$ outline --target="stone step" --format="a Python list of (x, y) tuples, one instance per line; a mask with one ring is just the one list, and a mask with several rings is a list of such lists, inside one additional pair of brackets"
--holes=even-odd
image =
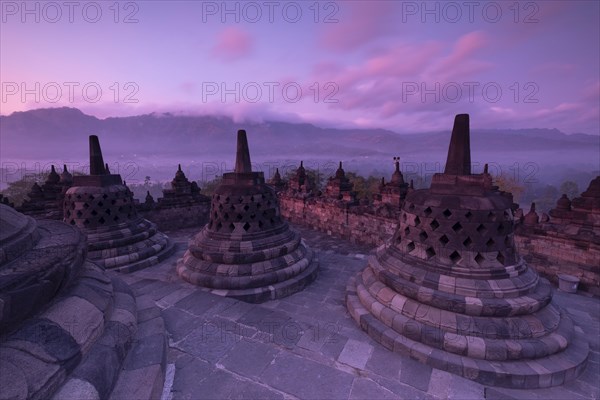
[(163, 319), (160, 310), (149, 296), (144, 295), (136, 298), (137, 308), (138, 328), (133, 345), (124, 362), (117, 382), (109, 398), (113, 400), (140, 400), (161, 399), (165, 378), (167, 353), (167, 338)]

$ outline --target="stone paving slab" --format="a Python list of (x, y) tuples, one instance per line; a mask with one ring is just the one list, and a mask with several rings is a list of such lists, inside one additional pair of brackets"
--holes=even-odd
[(199, 229), (170, 232), (170, 236), (178, 245), (175, 254), (159, 264), (123, 277), (134, 286), (136, 295), (151, 299), (158, 305), (169, 338), (168, 361), (176, 366), (171, 399), (425, 399), (600, 399), (600, 300), (580, 295), (555, 292), (556, 303), (565, 309), (588, 339), (592, 350), (587, 368), (577, 380), (558, 387), (525, 391), (490, 387), (429, 367), (409, 358), (392, 353), (373, 340), (354, 323), (343, 304), (347, 280), (365, 267), (365, 257), (373, 253), (373, 249), (353, 244), (318, 232), (296, 227), (319, 258), (321, 265), (317, 279), (303, 291), (285, 298), (260, 304), (250, 304), (204, 292), (181, 280), (174, 271), (177, 258), (183, 255), (189, 238)]

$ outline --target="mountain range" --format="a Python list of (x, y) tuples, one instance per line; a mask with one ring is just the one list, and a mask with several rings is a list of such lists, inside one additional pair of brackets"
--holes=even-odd
[[(235, 153), (235, 132), (240, 128), (247, 129), (253, 160), (280, 159), (320, 159), (345, 160), (350, 163), (362, 160), (372, 168), (379, 162), (387, 169), (393, 155), (406, 159), (444, 162), (452, 126), (453, 116), (448, 116), (448, 131), (403, 134), (383, 129), (336, 129), (319, 127), (311, 124), (276, 121), (236, 123), (228, 117), (161, 114), (156, 113), (134, 116), (99, 119), (74, 108), (63, 107), (29, 110), (0, 117), (0, 156), (1, 160), (62, 160), (87, 158), (87, 137), (91, 134), (99, 135), (107, 159), (133, 157), (157, 164), (161, 159), (184, 163), (189, 160), (232, 160)], [(565, 134), (556, 129), (490, 129), (471, 129), (471, 149), (475, 159), (491, 160), (508, 164), (530, 160), (541, 165), (580, 165), (584, 168), (597, 169), (600, 150), (600, 136), (584, 134)]]

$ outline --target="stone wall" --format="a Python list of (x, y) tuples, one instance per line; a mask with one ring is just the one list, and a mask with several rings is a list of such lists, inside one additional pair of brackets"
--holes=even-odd
[(334, 235), (348, 240), (352, 242), (376, 246), (380, 245), (388, 238), (392, 236), (397, 226), (396, 220), (376, 215), (368, 207), (358, 206), (347, 207), (342, 203), (329, 202), (314, 198), (303, 199), (284, 196), (280, 196), (280, 202), (281, 212), (284, 218), (295, 224), (307, 226), (313, 229), (325, 232), (329, 235)]
[[(600, 296), (600, 243), (593, 240), (582, 240), (582, 238), (569, 236), (553, 231), (550, 225), (543, 229), (517, 229), (515, 233), (515, 243), (519, 252), (531, 266), (554, 283), (558, 281), (557, 274), (562, 273), (580, 277), (580, 289)], [(345, 206), (340, 202), (329, 202), (323, 197), (293, 198), (282, 193), (280, 197), (281, 213), (290, 222), (346, 239), (356, 243), (378, 246), (392, 236), (397, 226), (396, 217), (375, 215), (374, 207), (362, 206)]]
[(565, 273), (580, 278), (580, 289), (600, 297), (600, 242), (592, 240), (583, 240), (579, 237), (574, 237), (554, 232), (551, 227), (530, 229), (522, 228), (517, 230), (515, 237), (515, 242), (520, 253), (530, 265), (536, 268), (539, 273), (548, 278), (556, 284), (558, 284), (557, 274)]
[(204, 226), (207, 222), (210, 209), (210, 202), (203, 202), (201, 203), (161, 208), (162, 207), (155, 207), (148, 209), (138, 208), (138, 214), (144, 218), (156, 224), (160, 231), (165, 231)]

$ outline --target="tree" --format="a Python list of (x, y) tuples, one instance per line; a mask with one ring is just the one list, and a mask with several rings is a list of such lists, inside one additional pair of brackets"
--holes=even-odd
[(201, 182), (201, 191), (204, 195), (208, 196), (212, 196), (212, 195), (217, 187), (221, 184), (222, 179), (223, 178), (219, 176), (215, 176), (214, 180)]
[(45, 180), (47, 178), (47, 174), (43, 173), (38, 173), (36, 174), (27, 174), (23, 176), (19, 180), (8, 183), (8, 187), (1, 191), (4, 196), (8, 198), (10, 202), (14, 203), (17, 208), (24, 202), (24, 200), (28, 199), (27, 195), (31, 190), (32, 187), (36, 182), (41, 185)]
[(498, 186), (500, 190), (512, 193), (514, 201), (517, 203), (521, 200), (522, 195), (525, 191), (525, 187), (521, 185), (512, 177), (508, 175), (500, 175), (494, 178), (494, 183)]
[(564, 181), (560, 186), (559, 191), (561, 194), (565, 194), (571, 199), (579, 195), (580, 192), (577, 183), (574, 182), (569, 180), (570, 181)]

